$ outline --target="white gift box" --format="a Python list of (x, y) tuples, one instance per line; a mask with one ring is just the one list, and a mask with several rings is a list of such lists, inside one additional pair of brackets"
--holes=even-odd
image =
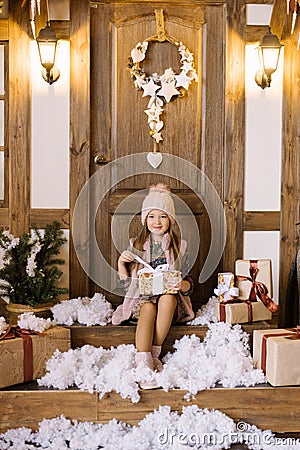
[(219, 301), (223, 302), (224, 301), (230, 300), (238, 296), (239, 292), (237, 288), (235, 287), (234, 286), (234, 274), (230, 272), (226, 272), (222, 273), (218, 273), (218, 285), (216, 289), (214, 289), (214, 293), (218, 296)]

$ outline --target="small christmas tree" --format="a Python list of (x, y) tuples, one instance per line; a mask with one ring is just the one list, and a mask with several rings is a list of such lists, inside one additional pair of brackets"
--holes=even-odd
[(2, 295), (8, 297), (9, 302), (33, 306), (49, 303), (54, 303), (57, 297), (68, 292), (66, 288), (57, 287), (56, 284), (60, 279), (63, 273), (57, 266), (66, 262), (58, 256), (61, 246), (67, 241), (62, 232), (57, 221), (47, 225), (43, 234), (33, 225), (31, 233), (25, 233), (20, 237), (15, 237), (8, 232), (2, 230), (0, 237), (0, 247), (4, 250), (3, 267), (0, 271), (0, 286), (2, 289)]

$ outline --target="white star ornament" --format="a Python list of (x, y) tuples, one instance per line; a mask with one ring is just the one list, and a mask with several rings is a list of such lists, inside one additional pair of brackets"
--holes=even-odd
[(176, 83), (176, 87), (182, 87), (187, 90), (188, 90), (189, 85), (191, 81), (191, 78), (186, 75), (186, 72), (182, 71), (179, 75), (175, 75)]
[(167, 103), (169, 103), (172, 97), (176, 95), (179, 95), (180, 93), (175, 87), (175, 81), (168, 83), (162, 81), (162, 87), (157, 93), (158, 96), (164, 97)]
[(142, 96), (144, 97), (147, 96), (153, 97), (155, 96), (155, 92), (159, 89), (159, 86), (155, 84), (153, 80), (151, 78), (150, 82), (146, 83), (141, 86), (144, 91)]

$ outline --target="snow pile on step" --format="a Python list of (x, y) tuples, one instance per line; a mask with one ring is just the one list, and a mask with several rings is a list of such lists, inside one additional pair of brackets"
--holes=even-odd
[(105, 393), (115, 391), (125, 398), (130, 398), (132, 402), (138, 402), (140, 398), (138, 391), (134, 361), (136, 351), (134, 346), (122, 344), (115, 348), (105, 349), (102, 347), (97, 348), (89, 345), (65, 352), (56, 351), (48, 361), (46, 365), (47, 372), (45, 376), (38, 380), (38, 385), (52, 387), (63, 390), (75, 385), (80, 389), (92, 393), (95, 391), (99, 392), (101, 399)]
[(218, 299), (215, 297), (211, 297), (208, 302), (204, 305), (197, 311), (196, 316), (192, 321), (188, 322), (189, 325), (194, 325), (192, 326), (201, 325), (207, 325), (213, 322), (214, 323), (218, 321), (216, 315), (215, 317), (214, 307), (215, 303), (218, 303)]
[(90, 422), (79, 422), (75, 420), (71, 421), (63, 416), (51, 419), (43, 419), (38, 430), (34, 432), (28, 428), (11, 429), (0, 436), (0, 446), (1, 450), (16, 449), (24, 449), (29, 450), (39, 448), (46, 450), (54, 449), (95, 450), (103, 448), (107, 450), (182, 450), (189, 448), (219, 450), (229, 448), (232, 443), (246, 443), (249, 449), (256, 450), (267, 450), (273, 448), (277, 450), (300, 450), (300, 444), (286, 446), (277, 444), (276, 438), (270, 430), (263, 431), (252, 425), (243, 422), (238, 424), (225, 414), (217, 410), (199, 409), (197, 405), (182, 407), (182, 413), (172, 412), (170, 406), (164, 406), (149, 414), (135, 426), (131, 426), (113, 419), (108, 424), (94, 424)]
[(195, 394), (199, 391), (213, 387), (218, 383), (224, 387), (249, 386), (265, 382), (265, 378), (263, 372), (259, 369), (253, 369), (253, 360), (250, 354), (248, 342), (249, 334), (243, 331), (240, 325), (232, 325), (222, 322), (209, 325), (209, 329), (203, 342), (196, 335), (186, 336), (175, 342), (174, 347), (176, 350), (173, 354), (169, 353), (163, 360), (164, 364), (164, 371), (157, 375), (157, 382), (166, 390), (176, 387), (184, 390), (188, 390), (191, 394)]
[[(248, 345), (248, 334), (238, 325), (232, 325), (224, 323), (209, 324), (209, 329), (203, 342), (195, 335), (184, 337), (174, 343), (175, 353), (169, 353), (164, 359), (164, 370), (160, 373), (156, 373), (156, 379), (159, 385), (165, 390), (176, 387), (188, 391), (192, 396), (199, 391), (213, 387), (218, 383), (225, 387), (250, 386), (266, 381), (261, 369), (254, 369)], [(89, 345), (62, 353), (57, 350), (47, 363), (47, 372), (45, 376), (38, 380), (39, 385), (62, 389), (66, 389), (74, 385), (83, 390), (91, 392), (95, 391), (99, 392), (101, 397), (108, 392), (116, 391), (124, 398), (130, 398), (132, 402), (138, 402), (140, 398), (138, 391), (138, 381), (141, 375), (140, 370), (136, 370), (134, 362), (136, 350), (134, 346), (123, 344), (109, 349), (97, 348)]]
[(47, 329), (48, 329), (54, 325), (56, 323), (49, 318), (45, 319), (41, 317), (37, 317), (33, 312), (26, 312), (19, 315), (19, 316), (17, 324), (20, 328), (28, 330), (40, 332), (41, 333)]
[(110, 323), (113, 311), (111, 303), (107, 301), (104, 295), (96, 292), (92, 298), (86, 297), (80, 297), (73, 299), (63, 301), (51, 308), (54, 319), (57, 324), (72, 325), (76, 322), (87, 326), (98, 325), (104, 326)]

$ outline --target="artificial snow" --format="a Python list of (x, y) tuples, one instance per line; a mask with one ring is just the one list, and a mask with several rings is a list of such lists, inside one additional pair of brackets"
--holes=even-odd
[(197, 311), (196, 316), (192, 321), (188, 322), (189, 325), (197, 326), (198, 325), (208, 325), (208, 324), (217, 322), (218, 320), (216, 316), (214, 311), (214, 307), (215, 303), (219, 303), (217, 298), (213, 296), (209, 300), (205, 305), (201, 306), (201, 308)]
[(81, 450), (97, 450), (102, 448), (106, 450), (182, 450), (188, 448), (196, 448), (202, 450), (217, 450), (226, 449), (237, 443), (246, 444), (250, 450), (300, 450), (300, 443), (295, 439), (293, 443), (281, 445), (279, 439), (269, 430), (263, 431), (254, 426), (244, 422), (235, 423), (230, 417), (217, 410), (200, 409), (196, 404), (182, 408), (181, 414), (177, 411), (171, 411), (171, 406), (160, 406), (159, 409), (149, 414), (135, 426), (131, 426), (123, 422), (113, 419), (107, 424), (95, 424), (88, 422), (71, 421), (63, 416), (51, 419), (43, 419), (38, 430), (34, 432), (28, 428), (11, 429), (0, 435), (0, 450), (7, 450), (11, 449), (26, 450), (41, 448), (45, 450), (62, 450), (66, 449)]
[(19, 317), (17, 324), (20, 328), (28, 330), (40, 332), (41, 333), (52, 326), (56, 323), (49, 318), (47, 319), (35, 316), (35, 314), (31, 312), (25, 312), (27, 313), (22, 313)]
[(38, 385), (52, 387), (63, 390), (74, 385), (80, 389), (92, 393), (95, 391), (99, 392), (101, 399), (105, 393), (115, 391), (125, 398), (130, 398), (133, 403), (138, 402), (140, 398), (138, 391), (137, 376), (135, 369), (135, 355), (136, 351), (134, 346), (122, 344), (116, 348), (106, 349), (102, 347), (97, 348), (89, 345), (65, 352), (56, 351), (46, 364), (46, 369), (48, 372), (45, 376), (38, 380)]
[(104, 326), (110, 323), (113, 312), (112, 305), (108, 302), (103, 294), (95, 293), (92, 298), (86, 297), (80, 297), (73, 299), (63, 301), (51, 308), (54, 319), (57, 324), (72, 325), (76, 322), (87, 326), (98, 325)]
[[(188, 391), (189, 395), (194, 395), (199, 391), (213, 387), (219, 384), (224, 387), (249, 386), (265, 382), (264, 373), (259, 369), (254, 369), (253, 363), (248, 344), (249, 335), (243, 331), (240, 325), (233, 325), (222, 323), (209, 324), (207, 333), (203, 343), (196, 335), (184, 336), (174, 344), (175, 352), (167, 354), (163, 360), (164, 364), (162, 373), (155, 373), (156, 382), (166, 391), (172, 388), (178, 388)], [(77, 349), (62, 353), (57, 350), (47, 363), (46, 367), (47, 371), (46, 375), (38, 380), (39, 385), (61, 389), (65, 389), (74, 385), (80, 389), (90, 392), (98, 391), (101, 397), (108, 392), (116, 391), (124, 398), (130, 398), (132, 402), (138, 402), (140, 398), (138, 391), (138, 380), (142, 379), (141, 368), (135, 369), (135, 357), (136, 351), (134, 346), (122, 344), (116, 348), (105, 349), (101, 347), (97, 348), (87, 345)], [(151, 373), (145, 373), (145, 380), (150, 379)]]
[(9, 325), (7, 323), (4, 317), (2, 315), (0, 318), (0, 335), (4, 333), (7, 329)]

